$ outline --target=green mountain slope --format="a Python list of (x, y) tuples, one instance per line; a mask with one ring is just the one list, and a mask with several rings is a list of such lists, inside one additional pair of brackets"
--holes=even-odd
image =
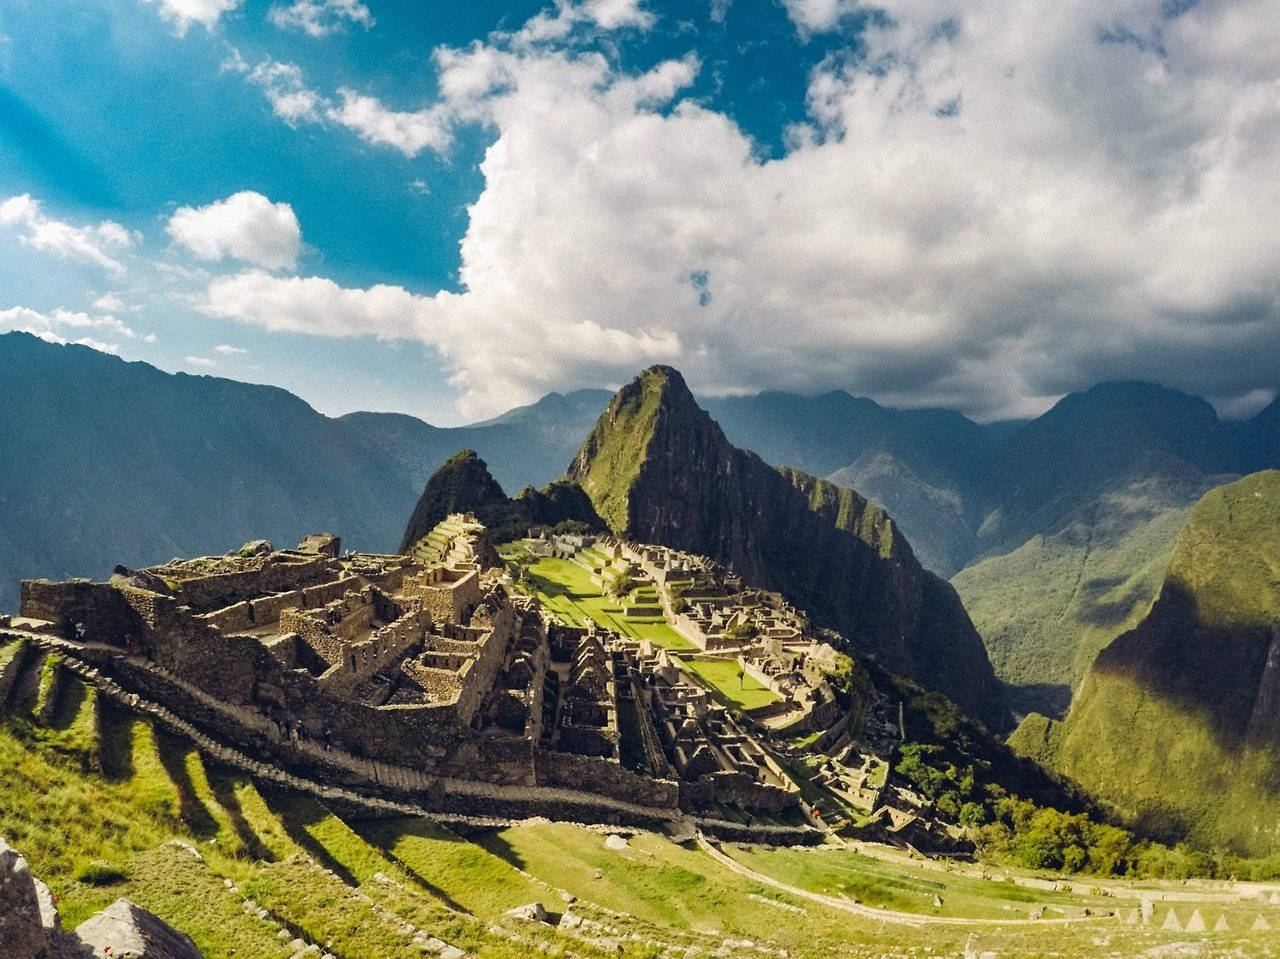
[(1186, 835), (1203, 845), (1220, 845), (1258, 853), (1277, 848), (1276, 822), (1280, 817), (1280, 538), (1280, 472), (1266, 470), (1209, 492), (1198, 502), (1178, 540), (1151, 613), (1098, 654), (1065, 721), (1057, 723), (1030, 716), (1011, 740), (1022, 752), (1038, 756), (1151, 828), (1172, 837)]
[(1000, 691), (978, 636), (951, 586), (922, 568), (886, 511), (853, 492), (792, 469), (774, 469), (754, 454), (733, 447), (713, 420), (697, 405), (678, 371), (654, 366), (617, 393), (571, 465), (568, 478), (580, 484), (610, 528), (619, 535), (708, 555), (734, 568), (749, 581), (781, 591), (822, 623), (840, 630), (887, 665), (944, 692), (996, 729), (1006, 722)]
[(1100, 498), (1054, 535), (1035, 535), (1011, 553), (982, 560), (956, 574), (952, 581), (983, 638), (998, 675), (1009, 685), (1015, 711), (1039, 710), (1060, 716), (1065, 713), (1072, 693), (1097, 653), (1119, 633), (1136, 625), (1156, 597), (1175, 541), (1191, 510), (1186, 498), (1209, 481), (1193, 482), (1186, 487), (1141, 479)]

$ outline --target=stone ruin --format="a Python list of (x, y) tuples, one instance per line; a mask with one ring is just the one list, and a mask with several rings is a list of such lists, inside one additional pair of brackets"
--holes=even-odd
[(31, 874), (25, 859), (0, 838), (0, 955), (5, 959), (202, 959), (202, 955), (189, 937), (169, 926), (154, 915), (124, 899), (119, 900), (70, 931), (64, 930), (55, 904), (47, 886)]
[(723, 802), (770, 812), (798, 804), (798, 791), (752, 738), (717, 705), (684, 703), (697, 692), (661, 663), (660, 655), (599, 630), (567, 627), (508, 587), (484, 528), (470, 515), (448, 517), (408, 555), (343, 554), (337, 537), (316, 533), (291, 550), (256, 541), (226, 555), (177, 560), (141, 570), (118, 568), (109, 582), (24, 580), (19, 616), (0, 617), (0, 642), (18, 637), (33, 655), (56, 652), (80, 672), (124, 691), (139, 708), (168, 711), (216, 743), (299, 777), (444, 812), (570, 817), (609, 822), (673, 819)]
[(612, 572), (627, 574), (634, 589), (652, 588), (657, 598), (653, 605), (642, 605), (624, 598), (622, 611), (625, 616), (660, 615), (700, 652), (697, 657), (735, 661), (741, 672), (775, 694), (779, 702), (752, 710), (752, 720), (772, 729), (786, 728), (792, 732), (824, 729), (840, 717), (836, 693), (825, 676), (838, 656), (836, 650), (811, 633), (806, 617), (779, 594), (743, 586), (741, 579), (710, 559), (661, 546), (628, 542), (611, 537), (543, 534), (523, 541), (530, 554), (571, 560), (591, 574), (592, 582), (603, 590)]

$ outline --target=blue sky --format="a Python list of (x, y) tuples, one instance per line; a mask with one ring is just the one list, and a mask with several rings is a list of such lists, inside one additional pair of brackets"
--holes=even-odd
[[(842, 0), (564, 0), (554, 3), (366, 0), (13, 0), (0, 7), (0, 204), (0, 314), (5, 326), (93, 344), (158, 366), (284, 385), (326, 412), (398, 408), (443, 424), (489, 415), (553, 389), (615, 385), (651, 361), (676, 362), (704, 392), (843, 388), (905, 405), (944, 403), (986, 417), (1036, 412), (1063, 392), (1109, 377), (1147, 377), (1208, 394), (1227, 409), (1256, 407), (1279, 383), (1274, 179), (1280, 121), (1264, 93), (1279, 74), (1264, 3), (1217, 4), (1085, 3), (1047, 15), (1018, 0), (888, 2), (875, 8)], [(1241, 21), (1257, 35), (1245, 54)]]

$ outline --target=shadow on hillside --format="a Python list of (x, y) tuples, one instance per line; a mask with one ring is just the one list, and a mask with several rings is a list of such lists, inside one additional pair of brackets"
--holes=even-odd
[(517, 869), (527, 871), (527, 864), (511, 845), (505, 840), (501, 834), (495, 831), (474, 835), (470, 840)]
[[(1138, 685), (1203, 725), (1223, 751), (1235, 751), (1245, 744), (1258, 700), (1261, 681), (1273, 639), (1272, 622), (1213, 625), (1202, 623), (1194, 596), (1177, 583), (1166, 583), (1150, 614), (1136, 628), (1121, 635), (1097, 655), (1093, 670)], [(1151, 730), (1158, 737), (1172, 735), (1172, 730)]]
[(1017, 685), (1005, 683), (1005, 694), (1010, 707), (1016, 716), (1024, 716), (1032, 712), (1037, 712), (1054, 719), (1060, 719), (1065, 716), (1070, 706), (1072, 691), (1070, 685), (1059, 683), (1031, 683)]
[(99, 760), (103, 776), (110, 781), (123, 782), (132, 778), (135, 772), (133, 758), (132, 725), (131, 717), (127, 712), (104, 697), (99, 697), (96, 703), (98, 730)]
[(422, 886), (451, 909), (461, 912), (470, 912), (467, 908), (455, 900), (442, 888), (431, 881), (408, 860), (395, 852), (396, 841), (406, 836), (414, 836), (425, 840), (467, 842), (463, 839), (445, 830), (432, 821), (424, 818), (407, 816), (388, 819), (347, 819), (348, 826), (362, 838), (403, 868)]
[(254, 859), (266, 862), (276, 862), (276, 856), (261, 840), (249, 823), (244, 814), (229, 775), (229, 771), (206, 761), (206, 775), (214, 797), (227, 813), (236, 834), (245, 849)]
[(269, 808), (276, 816), (289, 838), (322, 866), (336, 874), (345, 884), (354, 887), (359, 885), (359, 879), (351, 870), (332, 855), (328, 848), (311, 834), (305, 827), (319, 825), (329, 814), (329, 810), (308, 795), (283, 788), (258, 784), (259, 793)]
[(214, 837), (219, 829), (218, 824), (199, 797), (186, 764), (186, 756), (195, 749), (191, 741), (171, 735), (157, 727), (154, 732), (160, 760), (179, 796), (179, 812), (182, 820), (197, 838), (206, 839)]

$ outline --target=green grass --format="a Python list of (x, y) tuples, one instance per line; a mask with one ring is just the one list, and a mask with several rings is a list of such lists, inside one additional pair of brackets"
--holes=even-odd
[(789, 915), (781, 910), (773, 911), (748, 897), (748, 893), (790, 902), (774, 890), (737, 876), (703, 854), (646, 834), (630, 839), (628, 849), (619, 852), (605, 848), (603, 835), (565, 824), (537, 823), (512, 827), (479, 840), (486, 848), (536, 876), (575, 895), (653, 923), (762, 938), (774, 938), (791, 943), (802, 941), (804, 933), (777, 928), (778, 917)]
[[(970, 877), (960, 873), (949, 874), (936, 870), (906, 868), (845, 849), (825, 849), (809, 850), (726, 845), (723, 851), (753, 870), (799, 888), (820, 893), (851, 898), (872, 907), (939, 916), (1001, 919), (1026, 917), (1030, 909), (1047, 906), (1077, 912), (1082, 908), (1106, 909), (1111, 907), (1103, 897), (1084, 898), (1071, 893), (1034, 890), (1008, 882)], [(942, 900), (942, 907), (933, 906), (935, 896)]]
[(624, 617), (620, 603), (603, 595), (592, 581), (590, 573), (571, 560), (544, 557), (537, 560), (528, 567), (530, 581), (540, 601), (549, 609), (571, 624), (580, 626), (590, 619), (604, 627), (636, 639), (647, 639), (657, 645), (672, 649), (693, 649), (693, 645), (669, 626), (663, 617)]
[(749, 710), (779, 701), (779, 697), (750, 675), (742, 674), (736, 660), (698, 660), (685, 658), (681, 661), (684, 668), (702, 679), (717, 699), (728, 706)]
[(366, 839), (396, 861), (422, 884), (461, 907), (480, 916), (495, 917), (514, 907), (546, 897), (546, 889), (479, 845), (464, 840), (432, 821), (414, 817), (391, 818), (354, 822), (353, 827)]

